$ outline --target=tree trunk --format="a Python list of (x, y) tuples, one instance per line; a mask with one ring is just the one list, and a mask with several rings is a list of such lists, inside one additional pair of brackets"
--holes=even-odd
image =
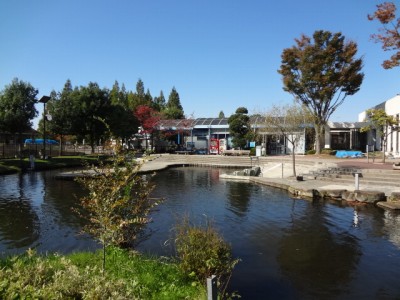
[(293, 176), (296, 177), (296, 173), (295, 158), (295, 146), (293, 143), (292, 158), (293, 172)]
[(385, 163), (385, 159), (386, 145), (386, 139), (382, 139), (382, 162)]
[(316, 154), (320, 154), (321, 152), (321, 141), (323, 130), (323, 126), (320, 124), (315, 124), (315, 130), (316, 138), (315, 136), (316, 150)]

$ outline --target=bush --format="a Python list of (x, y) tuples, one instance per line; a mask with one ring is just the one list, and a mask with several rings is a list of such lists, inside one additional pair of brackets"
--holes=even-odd
[(306, 155), (314, 155), (316, 152), (316, 150), (307, 150)]
[(256, 148), (254, 147), (250, 149), (250, 156), (255, 156), (256, 154)]
[(233, 269), (240, 260), (232, 258), (231, 248), (229, 244), (220, 236), (211, 223), (207, 221), (205, 227), (196, 226), (189, 223), (188, 217), (184, 217), (182, 222), (176, 226), (176, 232), (175, 247), (182, 271), (190, 277), (205, 284), (207, 279), (213, 275), (216, 275), (220, 299), (227, 297), (226, 291)]
[(336, 154), (336, 150), (333, 150), (329, 148), (325, 148), (321, 150), (321, 154), (334, 155)]

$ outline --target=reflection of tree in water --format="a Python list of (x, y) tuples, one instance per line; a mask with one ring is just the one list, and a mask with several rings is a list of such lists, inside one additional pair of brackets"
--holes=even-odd
[(81, 227), (86, 224), (86, 221), (73, 212), (73, 208), (76, 208), (80, 206), (79, 200), (85, 193), (82, 187), (76, 182), (72, 181), (58, 180), (54, 178), (50, 172), (42, 173), (44, 185), (43, 189), (43, 204), (42, 208), (44, 214), (59, 225), (69, 226), (76, 229)]
[(294, 219), (292, 226), (281, 240), (278, 258), (277, 259), (285, 276), (291, 280), (300, 294), (322, 299), (337, 296), (340, 292), (344, 291), (347, 284), (351, 279), (351, 275), (355, 270), (360, 258), (361, 254), (358, 243), (352, 235), (344, 234), (335, 234), (331, 233), (326, 225), (329, 221), (326, 220), (326, 214), (318, 203), (308, 205), (304, 215), (298, 219)]
[[(29, 200), (24, 197), (24, 182), (21, 173), (18, 177), (18, 194), (14, 197), (0, 198), (0, 233), (2, 244), (9, 246), (6, 248), (20, 248), (30, 246), (39, 238), (40, 226), (39, 219), (32, 207)], [(10, 187), (2, 187), (6, 189)]]
[(31, 245), (33, 243), (39, 238), (39, 233), (40, 227), (38, 218), (26, 200), (6, 199), (0, 199), (0, 232), (2, 243), (10, 245), (8, 248), (19, 248)]
[(228, 192), (227, 197), (230, 205), (229, 209), (237, 215), (240, 216), (245, 216), (248, 211), (249, 204), (251, 195), (251, 185), (247, 182), (240, 182), (232, 181), (227, 183)]

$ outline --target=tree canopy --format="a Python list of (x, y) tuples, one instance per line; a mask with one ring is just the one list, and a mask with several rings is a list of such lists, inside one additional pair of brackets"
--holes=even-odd
[(166, 104), (166, 108), (163, 112), (166, 118), (169, 119), (183, 119), (184, 117), (184, 113), (183, 108), (181, 104), (179, 94), (176, 90), (175, 87), (173, 87), (169, 96), (168, 101)]
[(37, 101), (36, 97), (39, 91), (33, 87), (30, 83), (14, 78), (10, 84), (5, 86), (4, 90), (0, 94), (0, 129), (13, 133), (22, 133), (31, 129), (32, 123), (31, 121), (39, 114), (35, 107)]
[(387, 143), (387, 139), (390, 134), (395, 131), (399, 131), (398, 120), (393, 116), (387, 114), (384, 109), (370, 109), (366, 111), (366, 117), (365, 121), (369, 122), (369, 124), (361, 129), (362, 132), (370, 131), (375, 129), (377, 133), (380, 138), (381, 138), (382, 146), (383, 162), (385, 162), (385, 154)]
[(324, 127), (332, 114), (344, 101), (347, 96), (355, 94), (359, 90), (363, 80), (364, 75), (361, 71), (363, 63), (361, 58), (356, 59), (357, 47), (357, 43), (350, 41), (345, 43), (345, 37), (340, 33), (332, 33), (328, 31), (315, 31), (312, 38), (304, 35), (299, 39), (295, 39), (296, 45), (290, 48), (284, 49), (281, 56), (282, 62), (280, 69), (278, 71), (283, 77), (284, 90), (292, 94), (296, 100), (307, 107), (313, 115), (313, 121), (315, 126), (316, 138), (316, 152), (320, 153), (321, 148), (320, 143)]
[(377, 19), (383, 26), (379, 31), (379, 33), (373, 34), (371, 36), (374, 41), (382, 44), (382, 50), (387, 51), (394, 52), (394, 54), (388, 59), (384, 61), (382, 65), (385, 69), (389, 69), (400, 65), (400, 18), (396, 16), (396, 5), (392, 2), (386, 2), (376, 5), (377, 9), (372, 15), (368, 15), (368, 19), (372, 21)]
[(229, 117), (228, 120), (230, 134), (232, 137), (232, 142), (235, 147), (244, 148), (247, 144), (248, 138), (247, 136), (250, 130), (249, 117), (247, 108), (243, 107), (239, 107), (234, 114)]

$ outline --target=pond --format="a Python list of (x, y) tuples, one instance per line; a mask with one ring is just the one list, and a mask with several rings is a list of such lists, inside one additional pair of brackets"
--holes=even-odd
[[(211, 219), (219, 231), (232, 246), (235, 257), (242, 259), (235, 269), (230, 289), (237, 290), (243, 299), (391, 299), (400, 297), (400, 214), (383, 210), (372, 206), (350, 206), (344, 202), (299, 200), (290, 198), (286, 192), (260, 185), (242, 182), (221, 180), (219, 174), (232, 171), (227, 169), (187, 167), (169, 169), (158, 173), (153, 177), (156, 187), (154, 196), (166, 197), (164, 201), (152, 215), (153, 221), (149, 226), (150, 237), (139, 246), (139, 251), (162, 255), (174, 255), (169, 242), (173, 235), (171, 229), (181, 217), (188, 214), (194, 223), (199, 224)], [(0, 255), (22, 252), (29, 247), (36, 247), (40, 252), (53, 251), (64, 253), (81, 250), (91, 250), (99, 247), (90, 237), (78, 234), (83, 222), (71, 212), (71, 206), (78, 204), (75, 195), (79, 196), (83, 192), (75, 182), (53, 180), (54, 175), (60, 171), (50, 171), (0, 177)]]

